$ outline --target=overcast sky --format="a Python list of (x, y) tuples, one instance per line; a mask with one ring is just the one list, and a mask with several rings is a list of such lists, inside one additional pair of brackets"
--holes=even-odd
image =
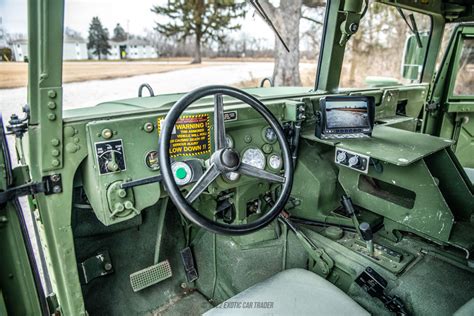
[[(162, 4), (168, 2), (166, 0), (65, 0), (65, 26), (80, 32), (83, 37), (87, 37), (88, 28), (92, 17), (97, 16), (100, 18), (104, 26), (111, 32), (117, 23), (119, 23), (132, 34), (142, 35), (145, 29), (151, 30), (154, 27), (157, 16), (149, 10), (155, 4)], [(3, 20), (3, 25), (7, 33), (27, 33), (27, 0), (0, 0), (0, 16)], [(263, 37), (273, 40), (273, 35), (266, 24), (258, 17), (253, 17), (250, 13), (243, 23), (242, 31), (248, 33), (254, 33), (258, 37)]]

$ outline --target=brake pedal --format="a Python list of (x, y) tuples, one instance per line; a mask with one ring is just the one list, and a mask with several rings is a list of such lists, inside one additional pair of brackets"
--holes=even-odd
[(130, 281), (133, 291), (137, 292), (150, 286), (156, 284), (169, 278), (172, 276), (172, 272), (170, 264), (168, 260), (166, 260), (154, 265), (146, 268), (131, 274), (130, 277)]

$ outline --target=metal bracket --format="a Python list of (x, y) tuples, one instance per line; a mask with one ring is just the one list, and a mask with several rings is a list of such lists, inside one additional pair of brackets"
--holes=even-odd
[(83, 274), (85, 284), (88, 284), (92, 280), (96, 278), (104, 276), (110, 274), (114, 272), (112, 262), (108, 250), (104, 250), (99, 252), (94, 256), (87, 259), (80, 264)]
[(425, 111), (428, 112), (433, 112), (437, 111), (440, 107), (440, 103), (437, 101), (434, 101), (427, 103), (425, 107)]
[(369, 267), (367, 267), (357, 278), (355, 282), (360, 286), (371, 296), (377, 298), (384, 303), (385, 307), (390, 311), (398, 315), (409, 315), (409, 314), (400, 298), (396, 296), (390, 296), (385, 293), (386, 288), (388, 284), (386, 280), (379, 274)]
[(56, 174), (52, 175), (43, 177), (42, 182), (34, 182), (25, 184), (15, 187), (7, 189), (6, 191), (0, 192), (0, 204), (2, 204), (15, 199), (22, 196), (33, 195), (40, 193), (44, 193), (45, 195), (56, 194), (63, 192), (62, 183), (62, 179), (60, 174)]

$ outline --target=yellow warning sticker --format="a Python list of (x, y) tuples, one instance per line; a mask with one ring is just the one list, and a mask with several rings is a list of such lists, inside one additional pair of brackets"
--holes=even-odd
[[(169, 152), (171, 157), (200, 155), (210, 153), (211, 148), (209, 114), (199, 114), (195, 115), (181, 116), (177, 121), (172, 132), (170, 143), (170, 150)], [(165, 117), (160, 117), (158, 120), (158, 133), (161, 134), (161, 125)]]

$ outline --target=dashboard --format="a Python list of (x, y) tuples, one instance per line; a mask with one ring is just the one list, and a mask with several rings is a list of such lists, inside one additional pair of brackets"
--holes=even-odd
[[(167, 195), (160, 182), (160, 168), (158, 156), (158, 144), (162, 121), (166, 115), (149, 115), (92, 121), (86, 124), (86, 133), (88, 137), (88, 155), (82, 173), (85, 192), (98, 219), (106, 226), (127, 220), (141, 213), (144, 209), (157, 203), (160, 198)], [(172, 169), (175, 182), (185, 190), (190, 189), (205, 171), (206, 160), (210, 158), (214, 144), (213, 136), (213, 112), (207, 110), (185, 112), (175, 124), (170, 145), (170, 154), (172, 161)], [(275, 173), (280, 173), (283, 165), (280, 149), (275, 132), (253, 109), (244, 107), (225, 110), (226, 143), (240, 153), (242, 162)], [(216, 180), (213, 192), (236, 190), (240, 187), (255, 183), (255, 179), (230, 172)], [(284, 107), (276, 107), (277, 116), (284, 120), (285, 114)]]

